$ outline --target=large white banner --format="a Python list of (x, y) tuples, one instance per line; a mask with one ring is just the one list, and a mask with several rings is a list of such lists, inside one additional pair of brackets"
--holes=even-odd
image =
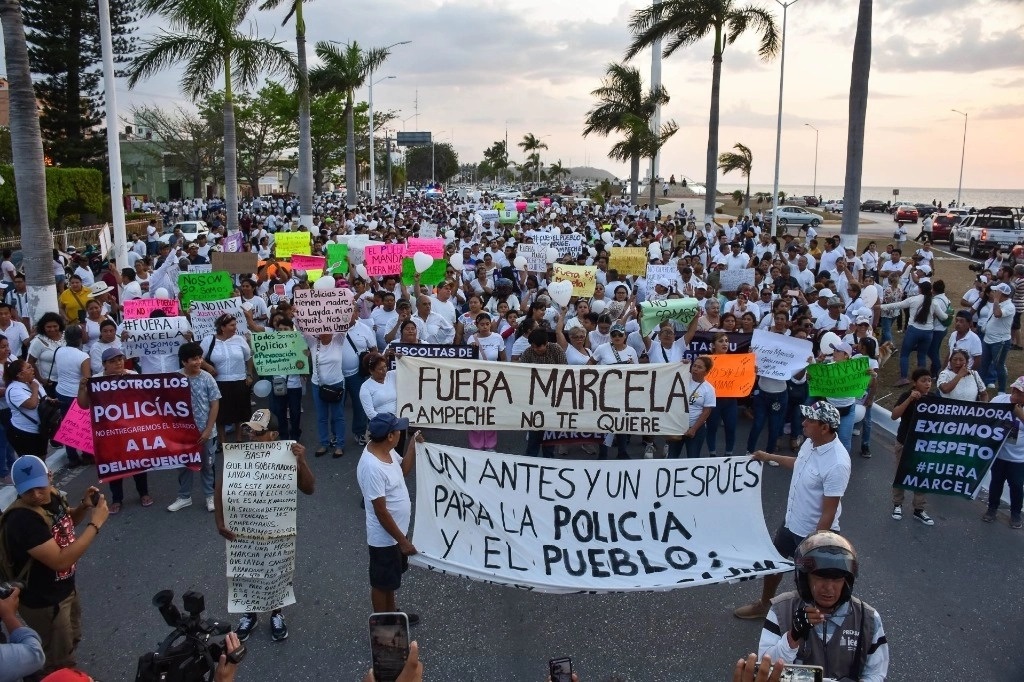
[(756, 355), (756, 375), (786, 381), (792, 378), (794, 374), (806, 368), (808, 364), (808, 358), (813, 356), (813, 346), (811, 341), (756, 328), (751, 339), (751, 349)]
[(522, 364), (403, 356), (398, 359), (397, 392), (401, 398), (398, 405), (399, 416), (408, 418), (413, 425), (462, 430), (546, 430), (633, 434), (683, 435), (689, 427), (687, 389), (688, 366), (681, 363), (648, 365), (584, 366)]
[(747, 458), (623, 461), (546, 460), (423, 443), (417, 446), (415, 527), (412, 541), (418, 551), (410, 563), (445, 573), (542, 592), (558, 593), (666, 590), (745, 579), (792, 570), (792, 564), (777, 553), (766, 528), (761, 505), (762, 464)]

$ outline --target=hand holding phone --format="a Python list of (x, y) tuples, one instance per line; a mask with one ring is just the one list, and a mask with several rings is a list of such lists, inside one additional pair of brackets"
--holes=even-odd
[(393, 613), (372, 613), (369, 620), (372, 666), (375, 682), (396, 682), (404, 667), (409, 654), (410, 645), (408, 616), (404, 613), (397, 612)]
[(572, 682), (573, 676), (572, 661), (570, 657), (563, 657), (561, 658), (554, 658), (549, 660), (549, 678), (550, 682)]

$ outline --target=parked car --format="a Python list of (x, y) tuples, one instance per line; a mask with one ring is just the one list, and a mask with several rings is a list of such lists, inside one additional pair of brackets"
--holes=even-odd
[(894, 221), (899, 221), (917, 223), (919, 216), (918, 210), (913, 205), (904, 204), (897, 207), (894, 213)]
[(806, 206), (814, 207), (818, 207), (820, 203), (818, 197), (811, 195), (802, 196), (806, 203)]
[(828, 201), (823, 204), (822, 208), (827, 211), (838, 214), (842, 214), (844, 205), (844, 200), (832, 200)]
[[(791, 224), (796, 225), (809, 225), (816, 227), (821, 224), (821, 217), (817, 214), (810, 212), (803, 208), (792, 206), (783, 206), (778, 209), (778, 224), (784, 226)], [(766, 214), (765, 220), (770, 224), (773, 218), (773, 211), (769, 210)]]
[(919, 217), (923, 219), (928, 216), (937, 213), (938, 211), (937, 207), (931, 204), (921, 203), (915, 203), (914, 205), (918, 210)]
[(886, 203), (878, 200), (867, 200), (861, 203), (860, 210), (863, 212), (886, 212), (887, 208)]
[(806, 206), (808, 205), (806, 201), (803, 197), (791, 196), (786, 198), (784, 204), (794, 206)]
[(961, 221), (962, 217), (955, 213), (948, 212), (946, 213), (936, 213), (933, 217), (932, 236), (933, 242), (942, 239), (948, 239), (956, 225)]
[(972, 257), (979, 258), (993, 247), (1010, 247), (1024, 242), (1024, 230), (1022, 226), (1021, 215), (1018, 210), (1004, 207), (988, 207), (967, 216), (954, 228), (949, 238), (950, 250), (955, 252), (960, 246), (965, 246)]
[(170, 231), (162, 235), (158, 240), (163, 243), (168, 243), (175, 230), (180, 228), (186, 241), (190, 243), (197, 240), (199, 235), (208, 233), (209, 229), (205, 222), (201, 220), (195, 221), (183, 221), (176, 223), (171, 227)]

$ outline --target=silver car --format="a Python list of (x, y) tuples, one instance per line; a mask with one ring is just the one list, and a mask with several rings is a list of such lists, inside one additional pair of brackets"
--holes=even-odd
[[(808, 225), (815, 227), (821, 224), (821, 218), (818, 214), (810, 212), (803, 208), (795, 206), (783, 206), (778, 208), (778, 224), (783, 226), (790, 225)], [(773, 211), (769, 210), (766, 215), (765, 222), (771, 223)]]

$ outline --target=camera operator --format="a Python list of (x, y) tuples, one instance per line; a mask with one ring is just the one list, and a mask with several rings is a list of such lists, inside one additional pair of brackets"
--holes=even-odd
[[(109, 514), (106, 501), (96, 487), (90, 487), (77, 507), (70, 507), (63, 493), (52, 486), (51, 475), (43, 460), (30, 455), (19, 458), (13, 467), (13, 478), (18, 498), (0, 517), (0, 541), (3, 545), (0, 555), (7, 557), (9, 574), (27, 585), (20, 595), (21, 606), (20, 613), (27, 625), (39, 633), (47, 657), (43, 673), (75, 665), (75, 650), (81, 638), (81, 608), (75, 584), (76, 563), (97, 537)], [(76, 537), (75, 526), (88, 518), (87, 527)]]
[(758, 649), (761, 656), (768, 655), (778, 662), (822, 666), (825, 679), (865, 682), (884, 682), (888, 671), (889, 651), (880, 616), (872, 607), (851, 594), (858, 571), (857, 555), (851, 543), (832, 531), (819, 531), (803, 540), (794, 553), (796, 590), (775, 598), (764, 622)]
[(14, 587), (8, 597), (0, 600), (0, 621), (7, 634), (9, 643), (0, 644), (0, 682), (14, 682), (41, 669), (46, 661), (40, 636), (32, 629), (22, 624), (17, 614), (19, 603), (20, 588)]

